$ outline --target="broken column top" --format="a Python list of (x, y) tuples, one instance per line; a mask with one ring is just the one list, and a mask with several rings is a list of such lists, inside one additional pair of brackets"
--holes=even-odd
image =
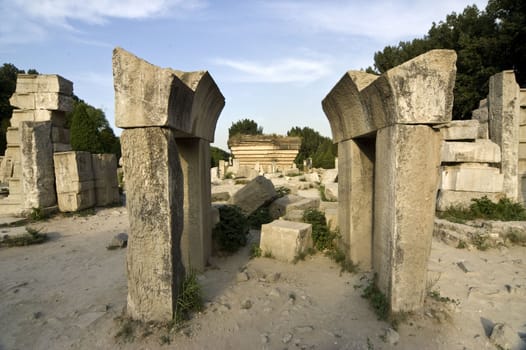
[(212, 142), (218, 117), (225, 104), (224, 98), (215, 82), (207, 71), (185, 72), (155, 66), (120, 48), (115, 48), (113, 54), (113, 70), (115, 94), (115, 120), (118, 127), (125, 128), (148, 127), (167, 127), (173, 129), (182, 136), (191, 137), (199, 137)]
[(456, 53), (452, 50), (432, 50), (389, 70), (380, 76), (354, 71), (347, 72), (335, 86), (322, 102), (323, 108), (330, 122), (334, 141), (339, 142), (356, 137), (365, 136), (387, 126), (398, 124), (438, 124), (450, 121), (453, 103), (453, 93), (456, 71)]

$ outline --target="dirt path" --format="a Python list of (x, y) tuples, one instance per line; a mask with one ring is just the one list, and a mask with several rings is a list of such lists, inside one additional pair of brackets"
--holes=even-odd
[[(231, 257), (212, 259), (212, 267), (199, 277), (205, 300), (205, 309), (175, 333), (156, 332), (144, 338), (138, 333), (134, 342), (116, 342), (115, 335), (122, 327), (113, 319), (121, 314), (126, 303), (125, 250), (109, 250), (105, 248), (115, 234), (127, 231), (127, 217), (124, 207), (100, 210), (97, 215), (86, 217), (58, 217), (39, 224), (53, 239), (39, 246), (0, 249), (0, 349), (286, 349), (495, 349), (485, 334), (481, 319), (506, 323), (517, 332), (526, 332), (526, 248), (495, 249), (484, 252), (456, 249), (434, 240), (429, 266), (433, 295), (455, 299), (455, 303), (430, 300), (423, 315), (410, 317), (392, 337), (385, 334), (390, 324), (379, 321), (361, 294), (368, 282), (365, 274), (340, 274), (337, 266), (324, 256), (317, 255), (293, 265), (266, 258), (249, 259), (248, 247)], [(464, 262), (467, 272), (459, 267), (458, 262)], [(397, 345), (392, 344), (397, 334), (399, 338)]]

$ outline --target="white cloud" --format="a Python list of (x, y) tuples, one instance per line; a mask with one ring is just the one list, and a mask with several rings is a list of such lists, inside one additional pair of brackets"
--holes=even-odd
[(194, 10), (205, 6), (205, 0), (28, 0), (0, 0), (0, 45), (40, 41), (45, 38), (51, 28), (57, 27), (75, 32), (74, 21), (78, 21), (90, 24), (103, 24), (112, 18), (131, 19), (142, 19), (171, 16), (176, 14), (176, 10)]
[(267, 63), (245, 60), (217, 59), (213, 63), (231, 68), (238, 73), (231, 76), (232, 80), (246, 82), (281, 83), (308, 83), (319, 79), (330, 73), (329, 65), (327, 61), (298, 58), (287, 58), (276, 61)]
[(349, 1), (332, 0), (326, 1), (306, 0), (287, 0), (285, 1), (266, 1), (263, 6), (267, 8), (273, 16), (311, 30), (319, 32), (327, 32), (346, 35), (356, 35), (374, 38), (382, 40), (390, 40), (408, 37), (422, 36), (427, 32), (433, 22), (438, 22), (445, 19), (446, 15), (454, 11), (460, 13), (466, 6), (476, 3), (479, 9), (484, 10), (488, 0), (444, 0), (440, 1), (416, 0), (402, 1), (380, 0), (371, 0), (365, 1), (361, 0)]

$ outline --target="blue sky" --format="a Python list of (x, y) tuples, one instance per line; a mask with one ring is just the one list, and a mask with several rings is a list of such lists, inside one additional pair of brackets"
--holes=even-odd
[(441, 21), (451, 12), (461, 12), (468, 5), (476, 4), (480, 10), (485, 8), (488, 0), (404, 0), (398, 1), (376, 0), (281, 0), (61, 0), (0, 0), (0, 63), (13, 63), (20, 69), (34, 68), (44, 74), (58, 74), (74, 82), (75, 94), (96, 107), (103, 109), (117, 135), (122, 131), (114, 127), (114, 101), (111, 60), (112, 48), (119, 46), (156, 65), (187, 71), (208, 70), (225, 96), (226, 104), (217, 123), (214, 145), (226, 149), (228, 130), (232, 123), (244, 118), (254, 119), (267, 133), (285, 134), (292, 126), (311, 127), (326, 136), (331, 136), (329, 124), (321, 108), (321, 101), (346, 71), (373, 65), (374, 52), (382, 50), (386, 46), (425, 35), (432, 23)]

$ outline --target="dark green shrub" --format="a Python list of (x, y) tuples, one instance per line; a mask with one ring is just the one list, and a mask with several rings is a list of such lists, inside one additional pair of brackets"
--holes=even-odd
[(331, 232), (327, 225), (325, 215), (318, 210), (314, 209), (309, 209), (304, 212), (303, 218), (304, 222), (312, 224), (312, 237), (314, 246), (317, 250), (321, 251), (333, 248), (333, 242), (336, 237), (334, 233)]
[(249, 228), (249, 224), (247, 219), (240, 208), (236, 206), (219, 206), (220, 222), (213, 228), (213, 237), (219, 245), (219, 249), (224, 251), (233, 253), (241, 247), (246, 245), (247, 241), (247, 236)]
[(274, 220), (273, 219), (270, 214), (268, 206), (262, 206), (247, 217), (250, 228), (256, 229), (260, 229), (262, 224), (266, 224), (271, 222)]
[(526, 210), (520, 203), (514, 202), (507, 198), (502, 198), (496, 203), (492, 202), (487, 196), (477, 199), (472, 199), (472, 202), (468, 209), (458, 206), (450, 207), (438, 216), (453, 222), (463, 223), (468, 220), (479, 219), (509, 221), (521, 221), (526, 220)]

